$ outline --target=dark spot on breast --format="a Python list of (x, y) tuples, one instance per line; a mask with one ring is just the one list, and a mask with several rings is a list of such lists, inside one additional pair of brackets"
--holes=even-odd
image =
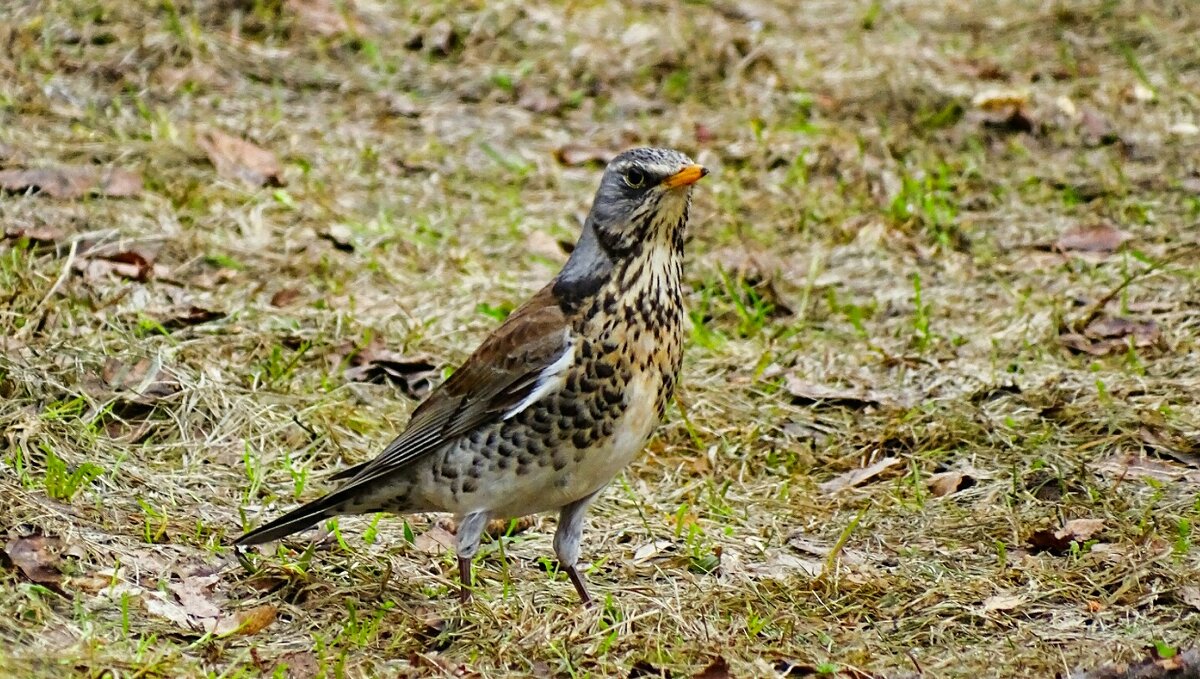
[(572, 434), (571, 440), (573, 445), (578, 449), (583, 449), (588, 447), (592, 437), (589, 436), (590, 430), (578, 429)]

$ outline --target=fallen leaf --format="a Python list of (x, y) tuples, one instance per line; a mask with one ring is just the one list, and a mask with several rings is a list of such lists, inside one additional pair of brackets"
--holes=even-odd
[(948, 471), (932, 475), (927, 484), (933, 497), (943, 497), (975, 485), (976, 481), (973, 477), (958, 471)]
[(1200, 456), (1197, 452), (1197, 445), (1184, 435), (1164, 427), (1142, 426), (1139, 430), (1139, 438), (1152, 450), (1161, 456), (1169, 458), (1194, 468), (1200, 468)]
[(226, 317), (224, 312), (207, 309), (196, 305), (187, 305), (156, 314), (154, 317), (165, 330), (169, 332), (185, 327), (201, 324)]
[(1182, 602), (1192, 607), (1200, 612), (1200, 586), (1183, 586), (1180, 591), (1179, 598)]
[(278, 290), (272, 296), (270, 300), (270, 304), (275, 307), (285, 307), (290, 305), (300, 297), (301, 293), (298, 289), (289, 287)]
[(994, 595), (984, 600), (982, 607), (984, 614), (995, 611), (1005, 611), (1014, 609), (1025, 603), (1026, 599), (1018, 595)]
[(877, 476), (887, 469), (901, 462), (901, 458), (893, 457), (885, 457), (866, 467), (848, 471), (826, 482), (819, 484), (818, 488), (822, 493), (831, 494), (849, 488), (855, 487)]
[(1133, 480), (1150, 478), (1160, 481), (1168, 481), (1185, 480), (1192, 483), (1200, 483), (1200, 471), (1183, 468), (1178, 465), (1135, 453), (1117, 454), (1094, 463), (1094, 469), (1113, 477)]
[(693, 679), (730, 679), (731, 677), (727, 661), (719, 655), (711, 664), (693, 676)]
[(50, 587), (58, 592), (62, 577), (60, 566), (60, 557), (64, 545), (60, 538), (46, 535), (38, 531), (10, 539), (6, 545), (4, 552), (8, 559), (30, 582)]
[(1069, 551), (1071, 543), (1082, 544), (1091, 538), (1104, 527), (1104, 519), (1075, 519), (1066, 522), (1062, 528), (1056, 530), (1046, 529), (1035, 531), (1026, 542), (1033, 548), (1031, 553), (1048, 552), (1061, 555)]
[(4, 234), (5, 239), (13, 240), (26, 239), (33, 245), (52, 245), (63, 239), (65, 235), (61, 230), (50, 226), (40, 226), (22, 227), (11, 225), (5, 227)]
[(660, 540), (650, 542), (642, 545), (635, 550), (632, 562), (636, 564), (644, 562), (671, 547), (673, 543), (669, 541)]
[(122, 394), (133, 394), (132, 400), (143, 403), (147, 403), (176, 394), (181, 388), (178, 380), (164, 368), (159, 358), (142, 358), (131, 364), (111, 356), (104, 364), (101, 375), (103, 382), (113, 391)]
[(437, 555), (443, 554), (455, 548), (456, 542), (455, 536), (443, 527), (436, 524), (415, 537), (413, 544), (414, 548), (423, 553)]
[(211, 589), (220, 579), (220, 575), (209, 575), (184, 577), (177, 581), (172, 581), (167, 584), (167, 588), (174, 594), (188, 616), (195, 618), (218, 618), (221, 614), (221, 609), (213, 602)]
[(270, 676), (279, 676), (279, 668), (286, 668), (285, 676), (289, 679), (313, 679), (321, 673), (321, 667), (314, 653), (306, 650), (300, 650), (283, 654), (277, 657), (271, 671)]
[(779, 580), (783, 580), (800, 573), (809, 578), (819, 578), (825, 569), (825, 560), (821, 560), (797, 556), (785, 552), (775, 551), (764, 561), (757, 563), (748, 563), (745, 567), (746, 571), (753, 575)]
[(134, 197), (141, 194), (144, 185), (139, 174), (119, 168), (103, 168), (99, 166), (64, 166), (54, 167), (0, 170), (0, 190), (12, 193), (23, 193), (28, 191), (41, 192), (55, 198), (70, 199), (92, 194), (114, 197)]
[(353, 356), (343, 376), (349, 381), (396, 385), (409, 397), (419, 399), (428, 394), (438, 376), (437, 365), (428, 356), (415, 356), (407, 357), (402, 354), (379, 348), (379, 344), (374, 343)]
[(277, 608), (269, 603), (238, 611), (234, 614), (221, 617), (212, 631), (217, 636), (235, 635), (244, 636), (250, 636), (258, 633), (274, 622), (277, 616)]
[(696, 142), (701, 145), (708, 144), (716, 140), (716, 135), (709, 126), (702, 123), (696, 123), (694, 129), (694, 137)]
[(1132, 238), (1131, 234), (1107, 222), (1099, 222), (1092, 224), (1072, 227), (1063, 232), (1055, 242), (1054, 249), (1065, 252), (1112, 254), (1119, 249)]
[(206, 154), (220, 176), (233, 180), (238, 180), (251, 187), (267, 185), (278, 187), (285, 185), (281, 178), (282, 167), (274, 154), (252, 143), (214, 129), (204, 131), (197, 136), (197, 143)]
[(520, 534), (526, 531), (534, 525), (534, 518), (531, 514), (513, 519), (494, 519), (489, 521), (485, 529), (485, 534), (495, 539), (507, 536)]
[(898, 399), (881, 391), (870, 389), (832, 386), (807, 382), (793, 373), (788, 373), (785, 378), (786, 389), (793, 398), (793, 403), (802, 404), (839, 405), (858, 408), (870, 406), (898, 406)]
[(152, 258), (148, 255), (134, 250), (126, 250), (100, 254), (87, 253), (75, 261), (73, 268), (82, 274), (85, 280), (92, 283), (108, 280), (112, 275), (140, 282), (144, 282), (150, 279), (156, 271)]
[(1059, 336), (1060, 343), (1069, 349), (1095, 356), (1101, 356), (1128, 350), (1131, 342), (1134, 349), (1150, 348), (1159, 345), (1161, 340), (1161, 330), (1155, 321), (1137, 321), (1121, 317), (1102, 316), (1089, 323), (1082, 333), (1065, 333)]
[(1005, 112), (1025, 106), (1029, 100), (1029, 91), (1021, 89), (1007, 89), (993, 88), (980, 91), (972, 99), (972, 105), (982, 110), (992, 112)]
[(589, 164), (607, 164), (617, 155), (613, 151), (600, 147), (575, 144), (567, 144), (554, 151), (555, 158), (562, 164), (568, 166), (577, 166)]

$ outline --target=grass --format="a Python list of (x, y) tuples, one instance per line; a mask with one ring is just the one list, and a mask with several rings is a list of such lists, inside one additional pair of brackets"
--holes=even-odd
[[(645, 2), (623, 9), (590, 0), (458, 3), (47, 0), (6, 3), (0, 11), (0, 170), (74, 164), (131, 168), (145, 181), (136, 198), (0, 193), (0, 474), (8, 549), (35, 531), (61, 540), (47, 583), (0, 568), (0, 673), (22, 676), (691, 676), (722, 656), (736, 677), (827, 675), (1042, 676), (1183, 649), (1199, 636), (1196, 472), (1198, 223), (1196, 106), (1195, 17), (1186, 3), (804, 3)], [(226, 544), (244, 529), (329, 488), (328, 476), (379, 451), (417, 404), (398, 387), (346, 380), (346, 368), (373, 345), (401, 356), (431, 356), (439, 379), (556, 269), (564, 254), (545, 244), (577, 234), (601, 166), (561, 166), (554, 152), (570, 143), (615, 150), (638, 143), (680, 147), (714, 171), (697, 190), (687, 254), (691, 335), (679, 402), (642, 457), (606, 491), (590, 519), (583, 559), (601, 607), (583, 612), (550, 557), (553, 517), (499, 527), (477, 561), (477, 600), (462, 608), (454, 595), (455, 565), (440, 516), (340, 518), (315, 544), (306, 536), (236, 558)], [(255, 142), (280, 158), (282, 186), (254, 187), (219, 177), (195, 140), (210, 127)], [(1093, 310), (1157, 323), (1162, 341), (1100, 356), (1068, 352), (1057, 336)], [(1133, 235), (1123, 252), (1056, 253), (1051, 246), (1065, 228), (1108, 220)], [(1028, 91), (1024, 127), (973, 107), (975, 94), (996, 87)], [(1098, 532), (1045, 549), (1033, 538), (1075, 519), (1102, 519)], [(788, 379), (884, 396), (816, 401), (791, 393)], [(95, 253), (140, 252), (154, 271), (131, 278)], [(835, 493), (822, 484), (890, 457), (898, 460), (870, 479)], [(947, 495), (929, 480), (948, 471), (964, 476)]]

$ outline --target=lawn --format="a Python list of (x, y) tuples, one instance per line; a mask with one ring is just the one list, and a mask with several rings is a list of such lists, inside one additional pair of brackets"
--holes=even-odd
[[(1156, 660), (1162, 670), (1200, 638), (1200, 361), (1200, 15), (1187, 0), (1144, 2), (637, 0), (419, 2), (395, 0), (13, 0), (0, 7), (0, 529), (0, 674), (22, 677), (375, 677), (1060, 677), (1113, 663)], [(686, 261), (690, 330), (680, 393), (645, 454), (609, 487), (590, 515), (582, 556), (598, 607), (584, 610), (552, 559), (553, 516), (493, 525), (478, 558), (476, 599), (458, 604), (450, 516), (350, 517), (239, 557), (228, 545), (238, 534), (330, 489), (329, 476), (382, 450), (425, 394), (565, 261), (608, 157), (638, 144), (679, 148), (712, 170), (695, 192)]]

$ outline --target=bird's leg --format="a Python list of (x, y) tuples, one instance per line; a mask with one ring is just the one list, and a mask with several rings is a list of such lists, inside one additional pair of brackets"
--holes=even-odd
[(587, 508), (598, 492), (594, 493), (561, 508), (558, 525), (553, 542), (555, 552), (561, 567), (567, 574), (584, 605), (591, 606), (593, 601), (582, 575), (578, 570), (576, 565), (580, 554), (580, 545)]
[(472, 559), (477, 552), (483, 531), (487, 524), (489, 517), (486, 512), (477, 512), (467, 515), (460, 520), (458, 524), (456, 539), (456, 550), (458, 559), (460, 583), (460, 599), (465, 604), (471, 598), (472, 574)]

